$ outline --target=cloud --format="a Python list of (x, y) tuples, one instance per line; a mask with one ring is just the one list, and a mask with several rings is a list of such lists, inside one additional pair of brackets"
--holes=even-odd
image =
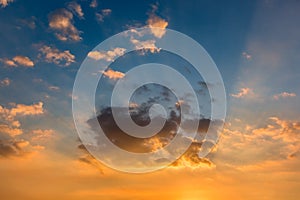
[(242, 56), (247, 60), (251, 60), (252, 59), (252, 55), (248, 54), (250, 53), (244, 52), (243, 51)]
[(79, 41), (83, 38), (80, 37), (80, 33), (74, 25), (73, 22), (73, 14), (67, 10), (65, 9), (59, 9), (50, 13), (48, 17), (49, 21), (49, 27), (56, 32), (55, 34), (58, 39), (62, 41)]
[(231, 94), (232, 97), (239, 98), (243, 98), (249, 96), (253, 96), (254, 94), (253, 89), (249, 88), (241, 88), (237, 94)]
[(15, 137), (15, 136), (23, 134), (23, 130), (19, 128), (12, 127), (6, 124), (0, 124), (0, 132), (8, 135), (11, 137)]
[(92, 51), (88, 53), (88, 57), (89, 57), (95, 60), (105, 60), (109, 62), (114, 60), (117, 57), (121, 56), (125, 53), (126, 49), (117, 47), (118, 48), (116, 48), (112, 50), (106, 51), (107, 52), (103, 51), (99, 52), (100, 51)]
[(75, 56), (68, 50), (63, 51), (59, 51), (57, 48), (44, 45), (38, 50), (42, 53), (38, 55), (40, 56), (38, 57), (44, 57), (45, 61), (49, 63), (54, 63), (60, 66), (68, 66), (75, 62)]
[(16, 67), (18, 65), (12, 60), (11, 60), (4, 58), (6, 59), (0, 59), (1, 62), (8, 66), (12, 67)]
[[(183, 140), (192, 140), (189, 138), (184, 136), (180, 133), (177, 133), (178, 125), (180, 122), (180, 118), (174, 113), (170, 114), (163, 127), (156, 135), (148, 138), (137, 138), (129, 135), (122, 131), (117, 125), (115, 121), (110, 107), (106, 107), (101, 110), (99, 115), (98, 115), (97, 119), (90, 119), (88, 123), (92, 129), (100, 124), (103, 131), (109, 140), (115, 145), (127, 151), (138, 153), (146, 153), (153, 152), (165, 147), (174, 137), (176, 133), (181, 135), (178, 136), (183, 138)], [(172, 168), (190, 167), (188, 168), (212, 167), (215, 165), (207, 159), (200, 158), (198, 154), (202, 145), (202, 141), (194, 141), (189, 149), (178, 160), (172, 164)], [(133, 109), (131, 109), (131, 118), (137, 125), (142, 126), (149, 124), (150, 120), (147, 109), (151, 104), (147, 104), (139, 105), (135, 103)], [(206, 119), (201, 119), (199, 122), (199, 135), (203, 130), (207, 130), (210, 120)], [(127, 110), (124, 108), (115, 108), (120, 117)], [(184, 126), (184, 127), (188, 128), (188, 126)]]
[(281, 98), (283, 98), (296, 97), (297, 95), (295, 93), (283, 92), (282, 93), (276, 94), (273, 96), (273, 99), (278, 100)]
[(56, 91), (60, 90), (60, 88), (56, 86), (49, 86), (48, 89), (52, 91)]
[(257, 166), (268, 161), (283, 161), (291, 158), (291, 156), (296, 155), (300, 148), (300, 122), (298, 121), (281, 119), (281, 118), (273, 116), (261, 121), (259, 124), (251, 125), (240, 121), (235, 125), (227, 125), (223, 132), (222, 137), (218, 145), (218, 150), (216, 154), (216, 159), (221, 159), (223, 163), (229, 164), (236, 168), (255, 165)]
[(162, 38), (166, 31), (165, 29), (168, 25), (168, 22), (160, 17), (156, 15), (156, 13), (158, 9), (157, 5), (152, 5), (152, 9), (150, 13), (149, 12), (149, 17), (147, 21), (147, 23), (151, 30), (153, 35), (158, 38)]
[(31, 139), (32, 142), (46, 142), (51, 138), (53, 137), (55, 132), (53, 131), (55, 130), (49, 129), (43, 129), (45, 130), (39, 129), (37, 129), (32, 131), (33, 137)]
[(102, 72), (104, 76), (108, 77), (109, 79), (116, 80), (124, 77), (125, 75), (124, 73), (117, 71), (111, 70), (113, 69), (107, 69), (109, 70), (105, 71)]
[[(27, 67), (33, 67), (34, 65), (33, 61), (31, 61), (29, 57), (18, 55), (19, 56), (15, 56), (12, 60), (13, 60), (15, 64), (21, 65)], [(11, 62), (10, 64), (12, 64)]]
[(23, 149), (29, 146), (29, 142), (24, 140), (7, 140), (9, 141), (0, 140), (0, 157), (6, 157), (19, 156), (23, 156), (29, 153), (29, 152)]
[(12, 81), (8, 78), (3, 78), (5, 79), (0, 80), (0, 87), (2, 87), (9, 86), (11, 82)]
[(99, 5), (98, 4), (97, 0), (92, 0), (90, 4), (90, 7), (95, 8)]
[(110, 9), (104, 9), (99, 13), (94, 14), (96, 15), (96, 20), (99, 22), (103, 22), (105, 17), (109, 16), (111, 14), (112, 10)]
[(150, 51), (152, 53), (156, 53), (160, 51), (161, 49), (157, 47), (155, 43), (157, 41), (153, 40), (149, 40), (141, 41), (137, 39), (133, 38), (131, 38), (130, 41), (131, 41), (133, 45), (134, 44), (136, 49), (138, 50), (142, 49), (142, 52), (145, 53), (145, 51)]
[(70, 11), (71, 11), (81, 19), (85, 18), (84, 17), (84, 14), (81, 7), (78, 3), (74, 2), (69, 2), (67, 6)]
[(22, 116), (33, 115), (39, 115), (44, 113), (43, 104), (43, 102), (38, 102), (38, 103), (30, 105), (20, 104), (18, 104), (10, 110), (10, 113), (14, 116), (18, 115)]
[(0, 0), (0, 4), (2, 8), (3, 6), (3, 8), (7, 6), (9, 3), (14, 2), (14, 0)]

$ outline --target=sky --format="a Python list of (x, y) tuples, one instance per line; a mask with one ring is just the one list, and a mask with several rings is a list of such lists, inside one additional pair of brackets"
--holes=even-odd
[[(200, 0), (183, 1), (151, 0), (136, 1), (98, 0), (51, 1), (17, 0), (0, 0), (0, 177), (0, 195), (2, 199), (124, 199), (206, 200), (223, 199), (282, 199), (293, 200), (299, 198), (300, 176), (300, 86), (300, 42), (299, 38), (300, 2), (296, 0), (285, 1), (275, 0), (216, 1)], [(188, 79), (196, 92), (202, 114), (198, 127), (199, 138), (192, 141), (190, 148), (172, 164), (158, 171), (141, 174), (124, 173), (110, 168), (90, 154), (80, 139), (72, 116), (72, 101), (76, 101), (78, 97), (72, 93), (76, 76), (84, 60), (97, 60), (114, 61), (107, 70), (96, 69), (103, 77), (98, 84), (95, 99), (96, 119), (107, 132), (106, 136), (116, 145), (131, 152), (152, 152), (167, 145), (163, 137), (173, 138), (174, 122), (178, 123), (179, 108), (190, 110), (189, 103), (179, 100), (166, 88), (152, 84), (139, 88), (130, 99), (130, 108), (136, 111), (132, 117), (137, 124), (148, 123), (143, 108), (158, 102), (167, 108), (167, 121), (158, 138), (138, 140), (125, 136), (112, 119), (109, 103), (112, 91), (118, 81), (126, 78), (126, 72), (140, 64), (155, 60), (167, 65), (171, 65)], [(146, 27), (150, 27), (152, 36), (158, 39), (164, 37), (168, 28), (189, 36), (203, 46), (218, 68), (225, 85), (227, 113), (219, 140), (210, 153), (204, 158), (198, 156), (203, 139), (201, 133), (207, 131), (207, 123), (215, 123), (208, 118), (211, 113), (209, 96), (206, 91), (214, 84), (205, 82), (187, 61), (157, 48), (151, 40), (144, 42), (134, 38), (130, 40), (137, 49), (144, 48), (149, 50), (125, 54), (126, 49), (118, 48), (100, 52), (93, 48), (108, 38), (123, 31)], [(96, 121), (92, 116), (86, 124), (91, 125)], [(117, 155), (107, 154), (106, 159), (112, 159)], [(195, 118), (185, 118), (182, 122), (190, 122)], [(172, 77), (165, 75), (164, 80)], [(155, 73), (158, 78), (162, 73)]]

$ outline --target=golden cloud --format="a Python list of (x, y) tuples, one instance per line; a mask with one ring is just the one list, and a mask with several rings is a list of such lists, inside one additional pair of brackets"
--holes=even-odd
[(80, 33), (74, 25), (73, 22), (73, 14), (67, 10), (65, 9), (58, 9), (49, 14), (49, 27), (55, 31), (56, 32), (55, 34), (58, 39), (62, 41), (79, 41), (83, 38), (80, 37)]
[(50, 63), (54, 63), (60, 66), (68, 66), (73, 63), (75, 62), (75, 56), (68, 50), (63, 51), (59, 51), (57, 48), (44, 45), (38, 50), (42, 53), (38, 56), (41, 57), (43, 56), (46, 62)]
[(107, 69), (109, 70), (105, 71), (102, 72), (104, 76), (108, 77), (109, 79), (116, 80), (124, 77), (125, 75), (124, 73), (117, 71), (111, 70), (113, 69)]

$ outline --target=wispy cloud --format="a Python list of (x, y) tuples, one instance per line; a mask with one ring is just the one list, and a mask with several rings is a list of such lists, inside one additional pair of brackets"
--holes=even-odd
[(246, 60), (251, 60), (252, 59), (252, 55), (246, 52), (243, 52), (242, 55)]
[(253, 89), (249, 88), (241, 88), (238, 93), (234, 94), (231, 94), (232, 97), (238, 98), (242, 98), (252, 96), (254, 95)]
[(12, 81), (8, 78), (3, 78), (5, 79), (0, 80), (0, 87), (2, 87), (9, 86), (11, 82)]
[(98, 5), (98, 1), (96, 0), (92, 0), (90, 4), (91, 9), (92, 8), (96, 8)]
[(80, 33), (74, 25), (73, 20), (73, 14), (69, 11), (63, 8), (54, 11), (50, 13), (48, 17), (49, 19), (49, 27), (56, 32), (55, 34), (58, 39), (62, 41), (79, 41), (83, 38), (80, 37)]
[(282, 93), (276, 94), (273, 96), (273, 99), (278, 100), (281, 98), (283, 98), (296, 97), (297, 95), (295, 93), (283, 92)]
[(67, 6), (67, 8), (71, 11), (77, 16), (81, 19), (85, 18), (84, 17), (84, 14), (81, 7), (78, 3), (74, 2), (69, 2)]
[(110, 9), (102, 9), (101, 11), (95, 14), (97, 22), (98, 21), (99, 22), (103, 22), (105, 17), (109, 16), (111, 14), (112, 10)]
[(38, 50), (42, 53), (38, 55), (40, 56), (38, 57), (44, 57), (45, 61), (49, 63), (54, 63), (60, 66), (68, 66), (73, 63), (75, 62), (75, 57), (69, 50), (61, 51), (54, 47), (52, 47), (44, 45)]

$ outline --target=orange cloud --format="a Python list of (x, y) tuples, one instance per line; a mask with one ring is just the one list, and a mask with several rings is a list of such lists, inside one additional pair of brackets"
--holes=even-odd
[(9, 3), (14, 2), (14, 0), (0, 0), (0, 3), (1, 7), (6, 7)]
[(117, 71), (111, 70), (113, 69), (107, 69), (109, 70), (105, 71), (102, 72), (104, 76), (108, 77), (109, 79), (116, 80), (124, 77), (125, 75), (124, 73)]
[(36, 115), (43, 114), (44, 112), (43, 106), (43, 102), (38, 102), (38, 103), (30, 105), (18, 104), (17, 103), (16, 107), (12, 108), (11, 111), (10, 111), (13, 116), (20, 115), (24, 116), (29, 115)]
[(149, 14), (149, 17), (147, 21), (148, 26), (150, 27), (152, 33), (155, 37), (160, 38), (164, 35), (166, 31), (165, 29), (168, 25), (168, 22), (160, 17), (156, 15), (156, 12), (158, 8), (156, 5), (154, 5), (152, 6), (152, 10)]
[(243, 98), (247, 96), (253, 96), (254, 94), (253, 89), (249, 88), (241, 88), (238, 93), (234, 94), (231, 94), (232, 97), (239, 98)]
[(283, 93), (275, 94), (273, 97), (273, 99), (278, 100), (281, 98), (282, 98), (296, 97), (297, 95), (294, 93), (282, 92)]
[(25, 56), (22, 56), (18, 55), (20, 56), (15, 56), (13, 59), (14, 62), (20, 65), (27, 67), (33, 67), (34, 65), (33, 61), (29, 60), (31, 59)]

